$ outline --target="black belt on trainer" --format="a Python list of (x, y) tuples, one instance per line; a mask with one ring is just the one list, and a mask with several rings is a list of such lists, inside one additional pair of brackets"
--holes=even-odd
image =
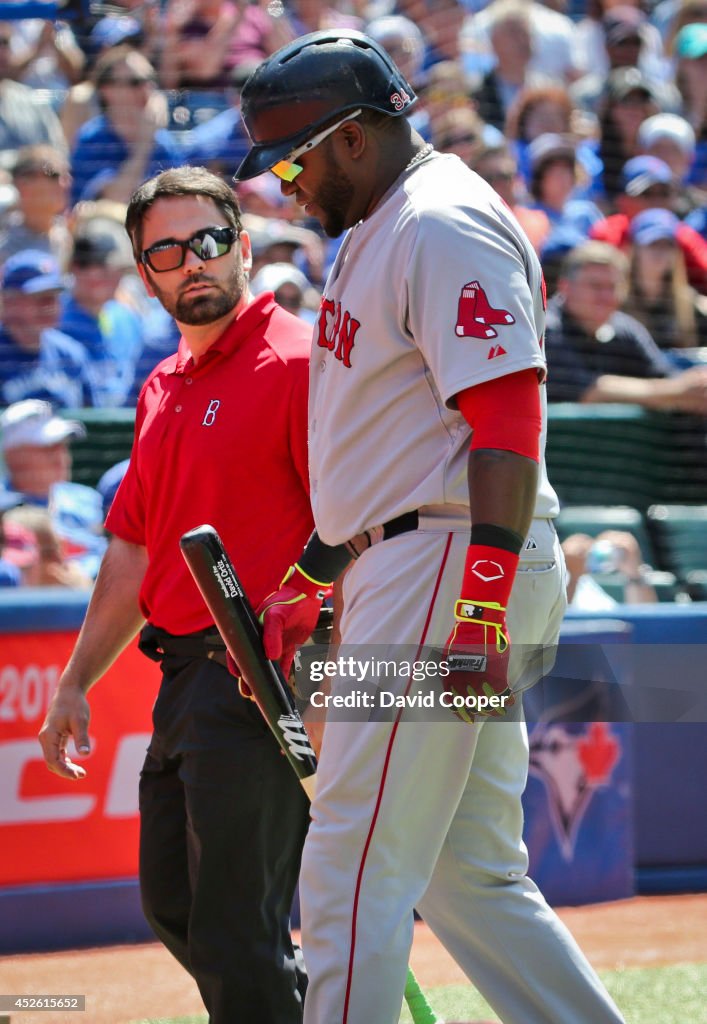
[(213, 628), (195, 633), (183, 635), (173, 635), (148, 623), (140, 632), (139, 648), (149, 659), (159, 662), (164, 656), (213, 660), (225, 667), (227, 666), (226, 648), (217, 630)]

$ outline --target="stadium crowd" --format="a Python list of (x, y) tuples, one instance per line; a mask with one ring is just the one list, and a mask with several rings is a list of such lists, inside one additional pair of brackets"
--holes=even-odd
[[(57, 429), (53, 410), (133, 407), (141, 384), (158, 361), (175, 350), (179, 332), (158, 301), (144, 292), (123, 227), (126, 203), (137, 185), (161, 169), (186, 163), (207, 166), (229, 181), (247, 146), (238, 110), (239, 89), (258, 62), (291, 39), (319, 28), (360, 27), (388, 49), (420, 96), (409, 117), (437, 150), (456, 154), (491, 184), (512, 208), (542, 259), (548, 290), (548, 401), (619, 402), (689, 415), (704, 424), (707, 409), (707, 0), (257, 0), (111, 0), (8, 0), (0, 24), (0, 402), (5, 476), (0, 496), (0, 585), (36, 582), (41, 548), (67, 551), (66, 506), (57, 496), (70, 484), (70, 459), (64, 457), (51, 488), (31, 500), (46, 510), (48, 525), (17, 512), (25, 506), (9, 471), (17, 436), (37, 447), (67, 450), (80, 425)], [(274, 175), (264, 175), (236, 187), (253, 247), (252, 291), (271, 291), (282, 305), (313, 323), (323, 282), (339, 246), (282, 193)], [(89, 586), (100, 550), (100, 494), (74, 497), (73, 512), (93, 539), (83, 546), (81, 564), (67, 556), (50, 581)]]

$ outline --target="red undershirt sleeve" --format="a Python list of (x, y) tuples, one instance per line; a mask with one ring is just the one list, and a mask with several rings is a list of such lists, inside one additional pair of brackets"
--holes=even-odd
[(542, 422), (540, 392), (537, 369), (530, 368), (467, 388), (455, 396), (458, 408), (473, 430), (471, 450), (492, 449), (511, 451), (538, 462), (540, 457), (539, 446)]

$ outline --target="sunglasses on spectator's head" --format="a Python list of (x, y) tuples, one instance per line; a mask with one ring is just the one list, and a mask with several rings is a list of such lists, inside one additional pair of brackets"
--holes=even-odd
[(357, 117), (363, 112), (361, 108), (350, 113), (332, 125), (318, 133), (301, 146), (294, 149), (285, 157), (273, 165), (270, 169), (280, 180), (291, 182), (302, 172), (303, 167), (295, 162), (297, 158), (313, 149), (345, 123)]
[(201, 229), (186, 240), (164, 239), (144, 250), (140, 255), (140, 261), (154, 271), (159, 273), (177, 269), (183, 265), (188, 250), (192, 251), (199, 259), (206, 261), (228, 254), (240, 234), (233, 227), (221, 227), (211, 226)]

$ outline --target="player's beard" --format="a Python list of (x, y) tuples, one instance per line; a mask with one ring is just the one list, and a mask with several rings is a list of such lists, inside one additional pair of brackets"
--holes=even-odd
[[(177, 294), (161, 289), (154, 274), (149, 275), (152, 289), (165, 310), (179, 322), (188, 325), (202, 325), (214, 322), (226, 316), (238, 303), (247, 290), (247, 278), (239, 259), (228, 278), (224, 281), (216, 280), (207, 273), (192, 276)], [(200, 283), (207, 283), (213, 286), (215, 290), (207, 293), (192, 295), (184, 291)]]
[(333, 162), (330, 169), (313, 197), (313, 203), (321, 210), (323, 215), (320, 219), (323, 228), (327, 236), (333, 238), (338, 237), (347, 228), (353, 225), (349, 222), (349, 212), (354, 195), (354, 186), (348, 176)]

